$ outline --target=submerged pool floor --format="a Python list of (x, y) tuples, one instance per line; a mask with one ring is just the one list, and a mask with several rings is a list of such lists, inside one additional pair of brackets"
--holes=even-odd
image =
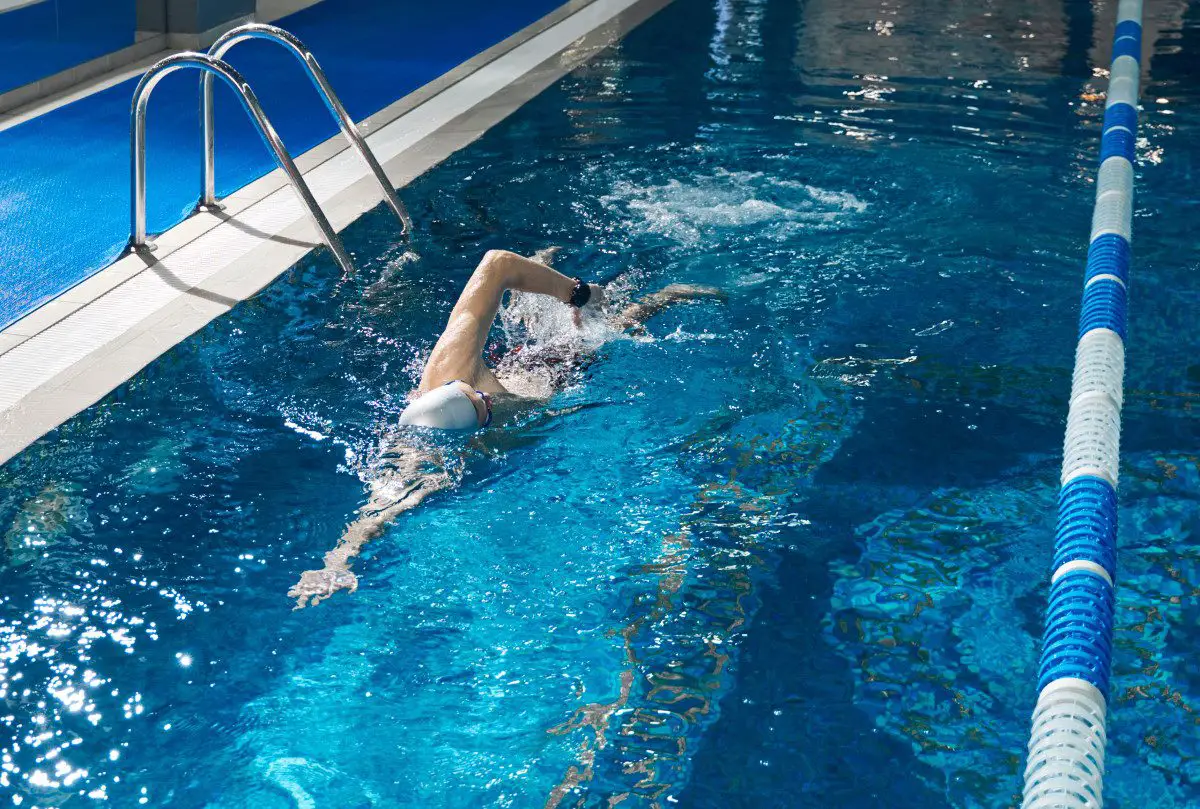
[[(878, 3), (680, 0), (404, 192), (419, 229), (415, 255), (392, 243), (394, 224), (382, 208), (345, 231), (362, 271), (348, 281), (320, 254), (0, 469), (0, 787), (38, 806), (110, 804), (185, 807), (600, 806), (773, 807), (1003, 807), (1017, 796), (1035, 677), (1101, 107), (1092, 101), (1091, 41), (1108, 42), (1111, 8), (940, 9), (937, 16), (879, 18)], [(1158, 7), (1158, 35), (1140, 147), (1122, 498), (1120, 605), (1105, 805), (1183, 807), (1199, 803), (1196, 671), (1200, 458), (1193, 407), (1200, 377), (1186, 334), (1194, 299), (1188, 190), (1177, 179), (1198, 157), (1200, 77), (1184, 54), (1200, 46), (1197, 5)], [(610, 339), (544, 415), (509, 420), (459, 451), (458, 485), (397, 522), (356, 565), (361, 589), (298, 612), (284, 595), (302, 571), (316, 566), (361, 503), (382, 428), (394, 421), (453, 300), (476, 260), (490, 247), (529, 251), (562, 244), (561, 269), (589, 278), (615, 277), (619, 296), (684, 282), (720, 285), (729, 299), (676, 308), (651, 320), (647, 337)], [(497, 328), (498, 352), (517, 337)]]

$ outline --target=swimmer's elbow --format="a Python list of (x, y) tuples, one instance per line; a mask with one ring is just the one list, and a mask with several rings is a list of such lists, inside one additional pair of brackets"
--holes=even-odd
[(480, 267), (485, 270), (500, 270), (502, 271), (512, 264), (515, 259), (519, 258), (516, 254), (510, 251), (497, 249), (490, 249), (485, 253), (481, 262)]

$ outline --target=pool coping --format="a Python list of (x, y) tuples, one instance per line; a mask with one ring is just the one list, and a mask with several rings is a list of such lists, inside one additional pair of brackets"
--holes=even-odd
[[(191, 334), (270, 284), (320, 243), (281, 171), (276, 170), (223, 199), (223, 213), (199, 213), (157, 237), (154, 255), (126, 255), (0, 331), (0, 464), (6, 463), (46, 433), (92, 405)], [(359, 123), (393, 185), (400, 188), (475, 140), (535, 96), (671, 2), (667, 0), (573, 0)], [(382, 202), (375, 179), (339, 135), (296, 157), (296, 162), (335, 228), (340, 231)]]

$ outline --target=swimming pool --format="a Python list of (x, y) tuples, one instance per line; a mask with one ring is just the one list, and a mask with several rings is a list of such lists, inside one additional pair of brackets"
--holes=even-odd
[[(392, 243), (395, 225), (382, 208), (344, 232), (361, 272), (347, 282), (322, 254), (180, 346), (118, 392), (0, 468), (0, 524), (6, 532), (0, 616), (1, 787), (40, 807), (107, 798), (112, 804), (228, 807), (505, 806), (704, 806), (994, 806), (1012, 803), (1028, 733), (1100, 111), (1080, 97), (1092, 87), (1090, 45), (1111, 15), (1088, 4), (891, 14), (874, 4), (681, 0), (402, 193), (418, 225), (417, 257)], [(1199, 380), (1185, 336), (1192, 299), (1188, 183), (1196, 164), (1196, 6), (1161, 6), (1143, 121), (1123, 460), (1120, 608), (1106, 787), (1109, 807), (1196, 804), (1195, 642), (1197, 448), (1191, 403)], [(477, 258), (489, 247), (527, 251), (563, 244), (562, 269), (643, 291), (676, 281), (722, 285), (730, 299), (671, 310), (651, 322), (649, 339), (615, 339), (553, 404), (556, 415), (509, 422), (467, 451), (458, 488), (405, 517), (359, 560), (360, 591), (293, 613), (285, 590), (330, 547), (359, 504), (379, 429), (394, 420), (448, 307)]]

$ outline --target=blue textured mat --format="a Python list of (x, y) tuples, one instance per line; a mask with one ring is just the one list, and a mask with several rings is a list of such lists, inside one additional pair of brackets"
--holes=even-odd
[(25, 85), (133, 44), (136, 24), (136, 3), (132, 0), (108, 0), (100, 4), (92, 0), (53, 0), (22, 7), (0, 14), (0, 93)]
[[(131, 80), (0, 133), (0, 326), (4, 326), (114, 261), (126, 245), (129, 229), (129, 105), (136, 81)], [(359, 121), (556, 8), (561, 0), (514, 0), (501, 5), (485, 0), (461, 0), (453, 4), (397, 3), (392, 0), (343, 0), (319, 4), (280, 21), (311, 47), (352, 116)], [(185, 71), (168, 76), (157, 88), (150, 102), (148, 133), (148, 223), (153, 234), (182, 221), (198, 201), (200, 159), (197, 89), (199, 72)], [(229, 59), (249, 80), (290, 151), (297, 155), (338, 132), (300, 66), (283, 50), (264, 42), (247, 42), (234, 49)], [(217, 83), (217, 185), (223, 196), (270, 171), (275, 165), (232, 92)]]

